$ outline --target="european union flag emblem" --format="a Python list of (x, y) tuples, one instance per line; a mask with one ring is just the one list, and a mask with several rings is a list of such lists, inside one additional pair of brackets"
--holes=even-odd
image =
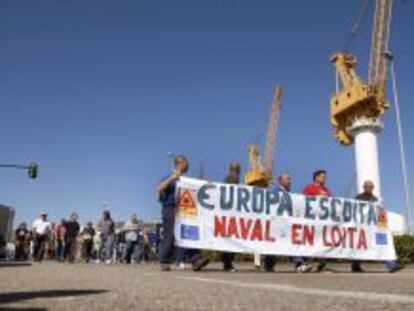
[(181, 224), (180, 229), (180, 235), (181, 239), (196, 241), (197, 241), (200, 239), (199, 228), (198, 226), (191, 225)]
[(376, 233), (376, 244), (379, 245), (387, 245), (387, 234), (383, 233)]

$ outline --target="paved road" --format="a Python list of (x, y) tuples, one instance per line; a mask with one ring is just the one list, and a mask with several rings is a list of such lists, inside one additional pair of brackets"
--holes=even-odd
[(278, 266), (278, 273), (269, 274), (256, 272), (250, 265), (243, 265), (238, 273), (226, 273), (219, 271), (219, 265), (211, 265), (207, 271), (197, 273), (189, 272), (160, 272), (156, 265), (114, 265), (110, 266), (91, 264), (61, 264), (50, 262), (44, 262), (21, 266), (0, 264), (0, 310), (181, 310), (342, 310), (414, 310), (414, 269), (410, 267), (399, 273), (392, 275), (384, 272), (382, 266), (376, 265), (367, 266), (369, 273), (355, 275), (347, 272), (348, 266), (336, 266), (337, 273), (315, 274), (293, 274), (289, 265)]

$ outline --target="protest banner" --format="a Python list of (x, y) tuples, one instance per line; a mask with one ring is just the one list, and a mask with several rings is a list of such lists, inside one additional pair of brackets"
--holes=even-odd
[(183, 247), (223, 251), (280, 255), (368, 260), (394, 260), (396, 257), (393, 240), (387, 221), (387, 210), (380, 204), (343, 198), (314, 197), (241, 185), (214, 183), (196, 179), (181, 177), (178, 183), (177, 192), (177, 208), (175, 228), (176, 245)]

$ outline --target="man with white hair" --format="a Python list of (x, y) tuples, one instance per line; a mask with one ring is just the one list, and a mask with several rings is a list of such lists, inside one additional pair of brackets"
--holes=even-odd
[(47, 212), (41, 212), (39, 218), (35, 220), (32, 224), (32, 232), (34, 240), (33, 255), (34, 261), (41, 261), (43, 258), (45, 245), (48, 239), (51, 232), (52, 225), (47, 219)]

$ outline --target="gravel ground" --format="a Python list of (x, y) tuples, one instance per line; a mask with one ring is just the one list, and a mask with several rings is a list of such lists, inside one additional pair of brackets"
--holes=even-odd
[(396, 274), (387, 274), (381, 265), (364, 265), (368, 273), (360, 274), (350, 274), (348, 265), (335, 265), (336, 273), (323, 273), (297, 274), (292, 272), (292, 267), (286, 264), (279, 266), (276, 273), (263, 273), (255, 271), (251, 265), (245, 264), (239, 267), (239, 273), (227, 273), (220, 271), (220, 265), (216, 264), (210, 265), (207, 270), (197, 273), (185, 271), (160, 272), (157, 265), (123, 265), (117, 264), (109, 266), (102, 264), (62, 264), (51, 262), (21, 264), (0, 264), (0, 310), (184, 310), (352, 310), (414, 310), (414, 271), (411, 266)]

